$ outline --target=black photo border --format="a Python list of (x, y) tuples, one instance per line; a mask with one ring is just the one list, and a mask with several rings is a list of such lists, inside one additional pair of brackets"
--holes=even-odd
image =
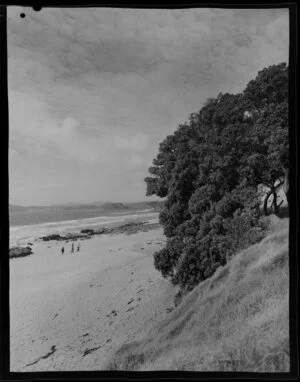
[[(297, 1), (277, 0), (259, 1), (255, 0), (246, 2), (238, 1), (180, 1), (176, 2), (158, 1), (114, 1), (57, 1), (8, 1), (3, 0), (0, 5), (0, 103), (1, 139), (1, 195), (1, 216), (0, 239), (1, 246), (0, 267), (0, 291), (1, 295), (0, 328), (0, 380), (30, 380), (71, 379), (146, 380), (163, 379), (167, 380), (234, 379), (262, 379), (295, 380), (299, 379), (298, 314), (298, 240), (299, 233), (298, 226), (299, 204), (298, 194), (298, 147), (299, 137), (297, 105), (297, 77), (298, 71), (297, 34), (299, 13)], [(8, 173), (9, 115), (7, 68), (7, 10), (9, 6), (33, 7), (37, 10), (50, 7), (55, 8), (107, 7), (112, 8), (159, 8), (163, 9), (198, 8), (250, 9), (285, 8), (289, 9), (289, 29), (290, 33), (289, 50), (289, 122), (290, 178), (290, 202), (289, 211), (290, 217), (289, 240), (290, 294), (289, 306), (290, 326), (290, 356), (291, 368), (289, 373), (265, 373), (231, 372), (151, 371), (147, 372), (113, 371), (78, 371), (36, 372), (10, 372), (9, 300), (9, 177)]]

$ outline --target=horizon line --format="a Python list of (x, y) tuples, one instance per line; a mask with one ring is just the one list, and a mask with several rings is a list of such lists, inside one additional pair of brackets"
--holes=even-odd
[(158, 202), (165, 198), (159, 198), (161, 199), (154, 200), (144, 199), (146, 200), (128, 201), (112, 201), (110, 200), (106, 201), (102, 201), (82, 202), (72, 202), (48, 204), (42, 204), (36, 205), (30, 204), (26, 205), (20, 204), (9, 203), (9, 206), (22, 207), (26, 208), (27, 207), (52, 207), (56, 206), (77, 205), (88, 205), (99, 204), (99, 205), (108, 203), (115, 204), (128, 204), (141, 203)]

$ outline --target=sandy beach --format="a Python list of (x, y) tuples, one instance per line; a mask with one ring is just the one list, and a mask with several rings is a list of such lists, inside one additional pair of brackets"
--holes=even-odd
[(70, 253), (71, 243), (67, 243), (65, 255), (61, 255), (62, 242), (35, 242), (33, 248), (34, 254), (24, 258), (11, 259), (10, 264), (10, 303), (11, 371), (33, 371), (102, 370), (110, 354), (122, 344), (145, 334), (149, 326), (165, 317), (172, 306), (176, 291), (153, 267), (153, 253), (161, 247), (165, 239), (161, 228), (139, 233), (133, 235), (119, 234), (98, 236), (81, 242), (81, 252)]

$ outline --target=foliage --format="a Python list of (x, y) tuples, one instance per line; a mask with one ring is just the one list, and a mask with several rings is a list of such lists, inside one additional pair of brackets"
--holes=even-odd
[(149, 170), (151, 176), (146, 178), (147, 194), (166, 198), (163, 208), (160, 213), (160, 222), (163, 226), (167, 241), (166, 246), (154, 255), (154, 265), (163, 275), (182, 288), (192, 288), (201, 281), (211, 276), (220, 265), (224, 265), (238, 250), (261, 239), (265, 234), (260, 219), (260, 202), (257, 188), (261, 184), (276, 192), (275, 183), (287, 176), (288, 159), (288, 67), (284, 63), (261, 70), (254, 80), (250, 81), (243, 92), (235, 95), (219, 93), (218, 97), (208, 99), (199, 112), (191, 114), (188, 122), (183, 124), (160, 144), (158, 154)]

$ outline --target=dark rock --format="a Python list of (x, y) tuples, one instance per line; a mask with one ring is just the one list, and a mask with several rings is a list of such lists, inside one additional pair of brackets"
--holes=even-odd
[(82, 229), (80, 232), (84, 234), (90, 235), (94, 235), (95, 233), (96, 232), (92, 229)]
[(49, 234), (51, 235), (47, 235), (40, 238), (41, 240), (45, 241), (49, 241), (54, 240), (59, 241), (64, 240), (64, 237), (60, 236), (62, 235), (56, 234)]
[(94, 231), (95, 236), (96, 235), (106, 233), (108, 229), (106, 228), (99, 228), (95, 230)]
[(28, 247), (14, 247), (10, 248), (9, 253), (9, 258), (13, 258), (24, 257), (31, 255), (33, 252), (32, 253), (32, 249), (29, 245)]
[(85, 237), (87, 236), (79, 233), (67, 233), (64, 237), (64, 239), (76, 240), (83, 237)]

